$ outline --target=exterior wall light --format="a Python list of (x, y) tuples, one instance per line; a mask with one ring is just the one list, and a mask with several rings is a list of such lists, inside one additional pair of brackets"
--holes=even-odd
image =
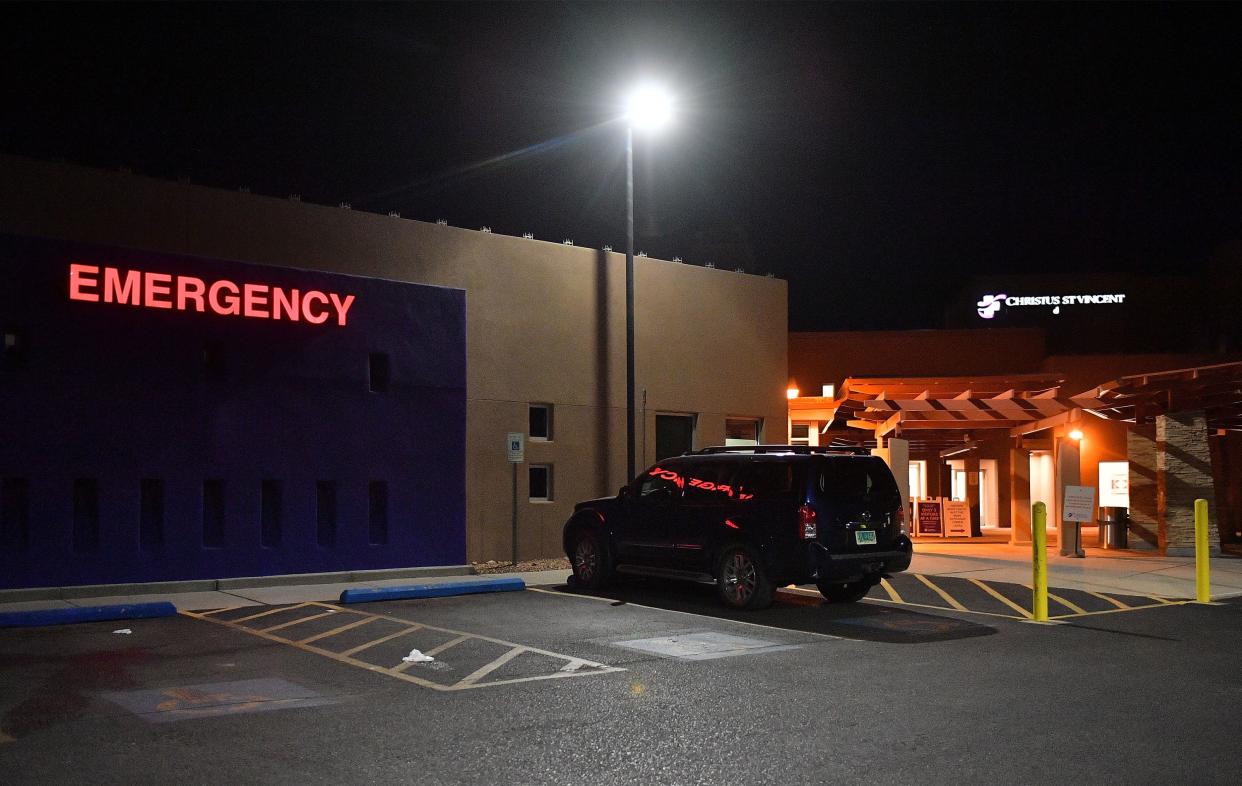
[(1069, 434), (1070, 438), (1076, 441), (1081, 441), (1084, 435), (1082, 431), (1078, 429), (1073, 429)]

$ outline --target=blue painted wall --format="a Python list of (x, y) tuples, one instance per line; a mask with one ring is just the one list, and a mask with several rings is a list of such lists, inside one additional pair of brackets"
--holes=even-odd
[[(190, 579), (464, 563), (465, 559), (465, 294), (461, 290), (0, 235), (0, 330), (12, 337), (0, 363), (0, 588)], [(69, 262), (355, 294), (345, 327), (72, 301), (68, 297)], [(280, 488), (279, 542), (263, 545), (260, 488), (269, 479)], [(156, 540), (152, 517), (142, 539), (142, 480), (162, 484), (162, 531)], [(223, 482), (223, 531), (215, 534), (204, 522), (204, 481)], [(372, 522), (370, 483), (387, 483), (387, 543)], [(391, 384), (383, 393), (369, 390), (370, 354), (388, 355)], [(318, 509), (320, 482), (335, 492), (335, 517)], [(224, 373), (215, 375), (203, 356), (213, 347)], [(97, 519), (91, 518), (85, 488), (97, 488)], [(334, 537), (325, 542), (329, 520), (334, 521)]]

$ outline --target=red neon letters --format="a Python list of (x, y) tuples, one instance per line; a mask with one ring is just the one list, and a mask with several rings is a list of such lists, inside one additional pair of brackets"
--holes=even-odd
[(320, 325), (332, 318), (338, 326), (346, 326), (348, 313), (355, 301), (355, 296), (312, 290), (287, 289), (273, 285), (254, 283), (238, 284), (225, 279), (208, 282), (196, 277), (105, 267), (95, 265), (69, 264), (69, 299), (79, 301), (117, 303), (143, 307), (184, 311), (210, 312), (222, 316), (240, 316), (250, 318), (309, 322)]
[[(720, 484), (695, 478), (686, 479), (675, 471), (667, 470), (657, 466), (649, 470), (649, 475), (673, 482), (679, 488), (683, 489), (687, 485), (705, 491), (713, 491), (724, 494), (731, 498), (735, 497), (735, 490), (727, 484)], [(753, 499), (754, 495), (745, 493), (743, 488), (739, 487), (736, 491), (736, 497), (740, 500), (748, 500)]]

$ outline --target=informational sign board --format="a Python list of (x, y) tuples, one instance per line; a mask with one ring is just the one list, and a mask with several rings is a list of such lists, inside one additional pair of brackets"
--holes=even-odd
[(944, 531), (941, 510), (941, 504), (939, 500), (917, 500), (915, 504), (915, 523), (916, 535), (923, 536), (944, 537)]
[(946, 501), (943, 506), (945, 530), (948, 537), (971, 537), (971, 527), (969, 503), (962, 501)]
[(1116, 462), (1099, 462), (1099, 473), (1100, 507), (1130, 507), (1129, 492), (1128, 461), (1118, 461)]
[(510, 463), (522, 463), (524, 460), (524, 433), (520, 432), (511, 432), (507, 434), (507, 458)]
[(1095, 491), (1094, 487), (1072, 486), (1064, 486), (1064, 499), (1062, 509), (1062, 517), (1064, 521), (1075, 522), (1093, 522), (1095, 518), (1095, 508), (1094, 503)]

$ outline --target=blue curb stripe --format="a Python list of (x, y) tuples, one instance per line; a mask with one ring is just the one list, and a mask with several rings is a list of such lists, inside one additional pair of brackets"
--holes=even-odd
[(392, 587), (348, 589), (340, 594), (340, 603), (355, 603), (416, 598), (429, 598), (493, 592), (521, 591), (525, 589), (525, 583), (518, 578), (504, 578), (438, 583)]
[(170, 602), (151, 602), (119, 605), (76, 607), (0, 613), (0, 627), (31, 627), (126, 619), (140, 619), (173, 616), (177, 614), (177, 608)]

